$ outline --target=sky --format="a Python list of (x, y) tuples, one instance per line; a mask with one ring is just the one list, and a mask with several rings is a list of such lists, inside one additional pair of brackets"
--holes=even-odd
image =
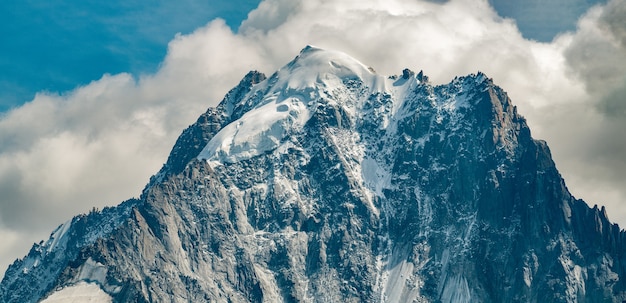
[(1, 1), (0, 6), (0, 78), (0, 111), (5, 111), (33, 98), (39, 91), (64, 92), (99, 78), (105, 73), (114, 74), (126, 72), (136, 75), (155, 72), (166, 53), (168, 43), (176, 33), (188, 33), (217, 17), (227, 20), (229, 26), (236, 28), (250, 10), (258, 5), (258, 0), (212, 1), (190, 0), (169, 1), (161, 0), (152, 1), (147, 6), (145, 1), (135, 0), (117, 1), (71, 0), (41, 1), (26, 0), (22, 1)]
[(570, 191), (590, 204), (606, 205), (610, 219), (626, 227), (626, 50), (626, 3), (622, 0), (591, 1), (583, 0), (428, 0), (318, 0), (156, 1), (147, 8), (141, 1), (62, 1), (42, 4), (38, 1), (5, 1), (0, 4), (0, 184), (0, 271), (26, 254), (33, 243), (47, 238), (54, 228), (75, 215), (137, 197), (149, 179), (165, 161), (178, 135), (210, 106), (214, 106), (251, 69), (270, 74), (291, 60), (307, 44), (346, 52), (384, 75), (399, 74), (405, 68), (424, 71), (436, 85), (446, 83), (456, 76), (483, 71), (504, 89), (527, 119), (535, 138), (546, 140)]

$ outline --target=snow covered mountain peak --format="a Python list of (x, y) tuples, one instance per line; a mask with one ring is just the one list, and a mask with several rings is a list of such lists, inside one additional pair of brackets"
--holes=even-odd
[[(218, 132), (198, 155), (198, 159), (207, 159), (213, 165), (235, 162), (248, 159), (278, 148), (284, 142), (286, 137), (300, 132), (315, 112), (329, 105), (338, 107), (353, 120), (357, 118), (367, 102), (368, 95), (395, 95), (394, 99), (389, 99), (395, 112), (404, 100), (407, 93), (419, 83), (428, 79), (421, 72), (417, 75), (406, 68), (401, 78), (397, 76), (387, 77), (376, 74), (373, 69), (344, 53), (338, 51), (326, 50), (309, 45), (302, 50), (298, 56), (270, 77), (255, 85), (234, 104), (228, 98), (221, 106), (225, 108), (226, 114), (232, 121)], [(387, 121), (392, 117), (388, 115), (383, 118)]]
[[(344, 53), (336, 51), (330, 51), (307, 45), (296, 58), (268, 79), (253, 88), (238, 105), (230, 106), (232, 108), (243, 107), (242, 115), (218, 132), (198, 155), (198, 159), (206, 159), (215, 165), (226, 162), (231, 163), (257, 156), (280, 146), (287, 135), (299, 132), (311, 117), (311, 111), (315, 111), (319, 104), (330, 101), (329, 94), (344, 90), (351, 81), (361, 82), (371, 90), (384, 90), (384, 78), (375, 74), (371, 69)], [(376, 83), (383, 83), (382, 87)]]
[(609, 222), (605, 212), (571, 196), (551, 159), (547, 143), (533, 139), (524, 118), (519, 115), (506, 93), (482, 73), (456, 78), (444, 85), (432, 85), (424, 74), (405, 69), (400, 75), (384, 77), (344, 53), (308, 46), (288, 64), (268, 78), (256, 71), (248, 73), (217, 107), (211, 107), (180, 135), (161, 171), (151, 179), (140, 199), (76, 218), (58, 228), (47, 242), (34, 246), (28, 256), (10, 266), (0, 286), (0, 302), (39, 302), (46, 297), (53, 302), (94, 290), (99, 298), (116, 302), (485, 302), (619, 302), (626, 300), (626, 233)]
[(309, 45), (303, 49), (297, 57), (278, 72), (279, 83), (276, 87), (286, 90), (302, 91), (320, 85), (332, 88), (349, 79), (360, 79), (370, 84), (375, 80), (376, 76), (372, 69), (366, 66), (357, 60), (346, 54), (338, 51), (326, 50)]

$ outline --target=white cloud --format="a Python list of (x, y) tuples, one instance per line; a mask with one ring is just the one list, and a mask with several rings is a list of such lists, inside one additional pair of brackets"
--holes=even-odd
[[(553, 150), (560, 170), (568, 184), (570, 189), (575, 195), (584, 199), (590, 204), (606, 205), (609, 217), (618, 222), (623, 228), (626, 224), (626, 189), (623, 184), (626, 178), (626, 93), (626, 24), (626, 1), (613, 0), (602, 6), (593, 7), (579, 22), (577, 31), (558, 38), (566, 42), (562, 51), (566, 64), (565, 74), (569, 72), (583, 83), (586, 94), (577, 94), (578, 102), (570, 102), (568, 107), (552, 104), (547, 108), (552, 114), (542, 115), (540, 124), (553, 126), (546, 129), (546, 135)], [(560, 86), (559, 91), (566, 91), (568, 86)]]
[[(63, 95), (40, 94), (31, 102), (0, 118), (0, 188), (0, 233), (20, 236), (24, 241), (0, 244), (0, 266), (26, 253), (31, 243), (46, 237), (53, 227), (79, 212), (86, 212), (94, 206), (114, 205), (129, 197), (137, 196), (149, 177), (159, 169), (179, 133), (209, 106), (216, 105), (227, 91), (248, 71), (254, 69), (270, 73), (289, 61), (306, 43), (347, 52), (383, 74), (398, 74), (405, 67), (424, 71), (434, 82), (445, 83), (455, 76), (484, 71), (506, 90), (528, 120), (536, 137), (546, 139), (555, 152), (557, 165), (564, 171), (570, 187), (578, 196), (597, 198), (599, 187), (611, 192), (603, 203), (610, 204), (609, 216), (626, 223), (626, 214), (617, 213), (618, 200), (626, 197), (616, 178), (624, 176), (610, 168), (625, 164), (615, 156), (611, 157), (609, 151), (623, 146), (605, 145), (624, 119), (607, 120), (604, 112), (596, 110), (597, 85), (605, 85), (588, 76), (593, 73), (617, 75), (614, 64), (576, 65), (577, 50), (595, 47), (598, 24), (620, 24), (603, 21), (603, 8), (597, 8), (584, 19), (578, 32), (561, 36), (550, 45), (524, 40), (511, 20), (500, 18), (484, 0), (453, 0), (443, 4), (411, 0), (382, 1), (266, 0), (243, 23), (238, 34), (234, 33), (220, 20), (216, 20), (188, 35), (180, 35), (170, 42), (167, 55), (158, 72), (135, 79), (126, 74), (108, 76)], [(597, 153), (597, 146), (606, 148), (598, 154), (609, 157), (599, 161), (595, 182), (583, 184), (590, 165), (579, 164)], [(613, 35), (612, 52), (620, 56), (619, 36)], [(618, 32), (605, 25), (603, 34)]]

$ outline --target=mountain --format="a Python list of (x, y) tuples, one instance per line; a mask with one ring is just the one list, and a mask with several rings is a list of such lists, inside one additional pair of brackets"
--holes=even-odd
[(533, 139), (526, 123), (504, 91), (483, 73), (456, 78), (446, 85), (432, 85), (424, 74), (405, 70), (399, 76), (384, 77), (345, 54), (307, 46), (294, 60), (268, 78), (252, 71), (214, 108), (210, 108), (181, 134), (163, 168), (149, 182), (139, 199), (132, 199), (114, 207), (77, 216), (54, 231), (48, 241), (35, 244), (27, 256), (10, 266), (0, 286), (1, 302), (58, 302), (58, 298), (83, 298), (90, 292), (102, 302), (553, 302), (621, 302), (626, 299), (626, 233), (608, 220), (606, 212), (571, 196), (555, 166), (545, 142)]

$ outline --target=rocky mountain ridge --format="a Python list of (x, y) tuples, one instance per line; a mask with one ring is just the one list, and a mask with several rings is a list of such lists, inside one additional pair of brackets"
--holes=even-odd
[(343, 53), (307, 46), (294, 60), (268, 78), (252, 71), (215, 108), (211, 108), (181, 134), (161, 171), (152, 178), (139, 199), (130, 200), (117, 207), (77, 217), (60, 227), (47, 242), (38, 243), (24, 259), (14, 262), (0, 285), (2, 302), (37, 302), (58, 290), (83, 282), (96, 283), (116, 302), (484, 302), (621, 302), (626, 299), (626, 234), (608, 220), (605, 210), (591, 207), (570, 195), (552, 160), (546, 142), (534, 140), (523, 117), (519, 115), (505, 92), (483, 73), (456, 78), (446, 85), (433, 86), (425, 75), (406, 70), (399, 76), (384, 77)]

